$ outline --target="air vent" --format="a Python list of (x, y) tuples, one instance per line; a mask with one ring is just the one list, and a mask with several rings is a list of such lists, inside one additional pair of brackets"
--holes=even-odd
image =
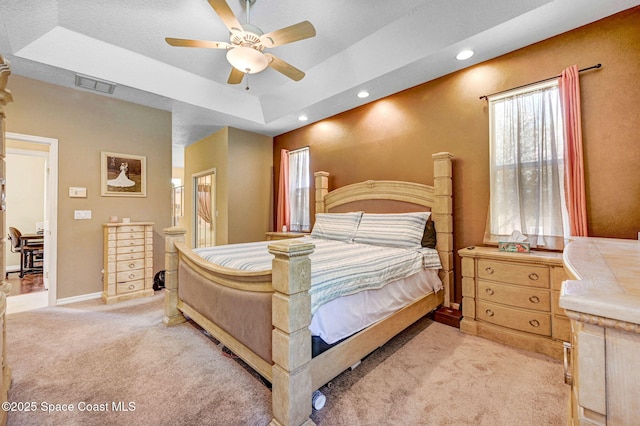
[(76, 74), (75, 85), (79, 87), (103, 93), (110, 94), (114, 92), (116, 85), (115, 83), (110, 82), (79, 74)]

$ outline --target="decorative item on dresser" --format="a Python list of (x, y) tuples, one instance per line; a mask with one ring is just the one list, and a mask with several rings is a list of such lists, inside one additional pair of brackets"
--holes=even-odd
[(570, 322), (558, 304), (559, 292), (562, 282), (566, 277), (562, 262), (562, 253), (534, 251), (527, 253), (501, 252), (495, 247), (469, 247), (457, 251), (462, 259), (462, 311), (463, 317), (460, 327), (463, 332), (491, 339), (511, 346), (544, 354), (559, 359), (563, 358), (563, 343), (570, 340)]
[(573, 425), (626, 425), (637, 424), (640, 417), (640, 299), (640, 242), (633, 240), (575, 237), (564, 250), (564, 265), (571, 279), (563, 282), (559, 302), (571, 320), (572, 334), (571, 345), (566, 345), (565, 364), (565, 381), (572, 384), (569, 423)]
[(104, 239), (104, 268), (102, 300), (106, 303), (112, 303), (137, 297), (150, 296), (154, 295), (153, 284), (153, 222), (132, 222), (128, 223), (103, 223)]

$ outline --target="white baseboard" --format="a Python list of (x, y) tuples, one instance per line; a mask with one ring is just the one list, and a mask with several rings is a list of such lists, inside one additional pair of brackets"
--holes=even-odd
[(93, 293), (82, 295), (69, 297), (61, 299), (57, 299), (56, 302), (57, 305), (63, 305), (78, 302), (96, 299), (96, 298), (100, 298), (102, 294), (102, 292), (95, 292), (97, 293)]

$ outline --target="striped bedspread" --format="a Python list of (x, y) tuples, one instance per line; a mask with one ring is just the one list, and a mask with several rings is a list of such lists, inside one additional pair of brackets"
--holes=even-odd
[[(441, 269), (439, 257), (436, 250), (427, 248), (415, 249), (394, 248), (321, 239), (304, 236), (305, 241), (313, 243), (316, 250), (310, 255), (311, 263), (311, 287), (310, 291), (312, 308), (312, 314), (322, 305), (336, 298), (366, 290), (380, 288), (393, 281), (413, 275), (423, 268)], [(271, 270), (272, 255), (268, 252), (267, 247), (272, 241), (248, 243), (193, 249), (196, 254), (208, 261), (229, 268), (248, 271), (260, 271)]]

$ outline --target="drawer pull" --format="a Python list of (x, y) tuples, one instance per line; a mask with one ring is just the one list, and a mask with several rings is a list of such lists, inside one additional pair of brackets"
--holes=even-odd
[(129, 277), (131, 279), (135, 278), (135, 274), (130, 274)]
[(490, 288), (488, 288), (485, 290), (488, 295), (492, 295), (494, 294), (494, 290)]
[(494, 273), (494, 269), (491, 267), (486, 267), (485, 270), (488, 274), (492, 274)]
[(528, 276), (530, 280), (535, 281), (537, 281), (539, 279), (539, 275), (536, 273), (530, 273)]
[(131, 290), (135, 288), (135, 285), (131, 284), (128, 288)]
[(567, 342), (563, 342), (563, 347), (564, 361), (563, 365), (564, 373), (564, 383), (572, 386), (572, 378), (571, 355), (571, 351), (572, 347), (571, 344)]
[(494, 312), (490, 309), (488, 309), (485, 311), (488, 316), (490, 317), (494, 316)]
[(535, 303), (539, 303), (540, 301), (539, 297), (538, 297), (534, 295), (534, 296), (529, 297), (530, 302)]
[(539, 321), (534, 319), (535, 320), (530, 320), (529, 323), (531, 326), (536, 327), (536, 328), (540, 326), (540, 325)]
[(130, 263), (129, 266), (130, 268), (134, 268), (135, 267), (135, 263)]

